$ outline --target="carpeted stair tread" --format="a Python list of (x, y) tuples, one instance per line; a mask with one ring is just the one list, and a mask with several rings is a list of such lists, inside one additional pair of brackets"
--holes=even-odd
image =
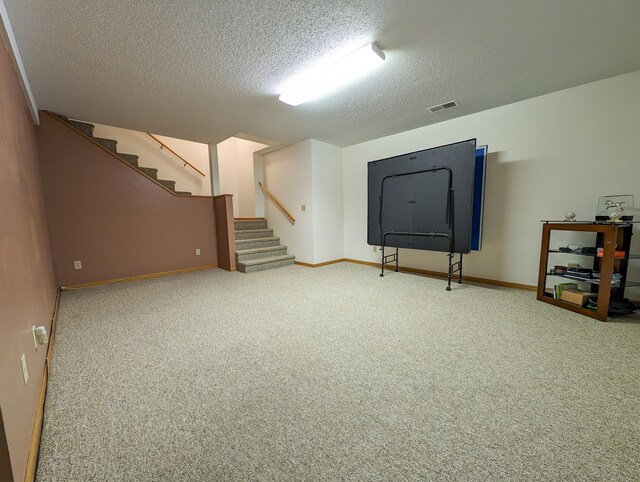
[(192, 196), (192, 194), (191, 192), (183, 191), (176, 191), (174, 192), (178, 195), (185, 196)]
[(247, 261), (237, 262), (237, 267), (238, 271), (246, 273), (265, 270), (294, 264), (295, 259), (295, 255), (283, 255), (281, 256), (276, 256), (267, 258), (263, 258)]
[(138, 167), (138, 170), (155, 180), (157, 180), (157, 175), (158, 169), (152, 168), (142, 167)]
[(89, 137), (93, 137), (93, 134), (95, 126), (92, 124), (61, 117), (68, 124), (81, 132)]
[[(245, 244), (250, 244), (253, 242), (274, 241), (279, 241), (280, 237), (271, 236), (273, 237), (256, 238), (241, 240), (236, 240), (236, 244), (237, 246)], [(246, 249), (250, 249), (252, 248), (248, 248)]]
[(272, 229), (247, 229), (243, 230), (235, 231), (236, 240), (254, 239), (259, 238), (265, 238), (270, 237), (274, 234)]
[(287, 254), (287, 255), (276, 256), (274, 257), (264, 258), (253, 260), (248, 261), (241, 263), (247, 266), (251, 266), (271, 263), (272, 262), (286, 260), (291, 259), (295, 259), (294, 255)]
[(274, 246), (278, 246), (280, 241), (280, 237), (269, 237), (267, 238), (262, 238), (242, 240), (236, 240), (236, 249), (250, 249), (267, 247)]
[(169, 180), (158, 179), (157, 181), (165, 187), (175, 192), (175, 181)]
[(287, 249), (287, 246), (281, 245), (277, 245), (279, 246), (272, 246), (260, 248), (256, 248), (240, 250), (236, 250), (236, 254), (241, 255), (243, 255), (261, 253), (280, 250), (283, 249)]
[(267, 228), (267, 221), (264, 219), (256, 219), (254, 220), (234, 220), (235, 230), (236, 231), (244, 230), (265, 229)]
[(116, 140), (97, 137), (94, 137), (93, 140), (94, 140), (104, 147), (111, 151), (115, 153), (117, 153), (117, 142)]
[(129, 164), (137, 168), (139, 167), (138, 162), (139, 156), (131, 154), (121, 153), (117, 153), (118, 157), (119, 157)]
[(250, 249), (236, 250), (236, 259), (237, 263), (241, 262), (245, 262), (253, 260), (273, 257), (287, 255), (287, 246), (277, 245), (271, 246)]

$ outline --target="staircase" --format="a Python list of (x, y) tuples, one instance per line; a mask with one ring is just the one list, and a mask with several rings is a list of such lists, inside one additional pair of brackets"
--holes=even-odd
[(294, 264), (295, 256), (287, 254), (287, 247), (280, 245), (280, 238), (273, 236), (273, 229), (267, 229), (267, 222), (264, 218), (254, 220), (235, 220), (236, 258), (236, 262), (237, 270), (246, 273), (260, 271)]
[(158, 170), (154, 168), (142, 167), (138, 165), (138, 155), (117, 152), (117, 140), (95, 137), (93, 134), (95, 126), (92, 124), (74, 120), (58, 114), (53, 114), (58, 118), (94, 142), (100, 145), (113, 153), (122, 160), (136, 169), (136, 170), (178, 195), (190, 196), (193, 193), (185, 191), (176, 191), (175, 186), (175, 181), (169, 180), (158, 179), (157, 175)]

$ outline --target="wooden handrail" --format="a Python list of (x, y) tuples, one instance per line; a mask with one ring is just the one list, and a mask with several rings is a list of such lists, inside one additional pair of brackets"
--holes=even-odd
[(270, 198), (283, 213), (287, 217), (291, 224), (295, 224), (295, 219), (289, 212), (275, 197), (264, 184), (260, 181), (258, 184), (266, 195)]
[(197, 172), (204, 177), (206, 177), (206, 175), (186, 160), (178, 154), (168, 146), (155, 136), (152, 134), (147, 132), (146, 134), (157, 142), (161, 145), (161, 149), (165, 148), (177, 157), (184, 163), (183, 167), (189, 166)]

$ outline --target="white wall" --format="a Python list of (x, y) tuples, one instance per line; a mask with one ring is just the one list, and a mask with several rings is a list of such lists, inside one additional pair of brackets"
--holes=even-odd
[(261, 218), (266, 217), (265, 204), (265, 197), (259, 185), (259, 182), (265, 183), (265, 163), (264, 156), (255, 152), (253, 153), (254, 162), (254, 178), (255, 212), (255, 216)]
[[(289, 247), (289, 253), (294, 254), (297, 261), (314, 264), (343, 258), (343, 215), (342, 148), (315, 140), (308, 140), (264, 155), (264, 177), (266, 186), (296, 219), (295, 226), (291, 224), (275, 204), (263, 194), (266, 217), (275, 235), (281, 237), (281, 243)], [(301, 210), (302, 205), (306, 205), (306, 211)]]
[(313, 228), (314, 264), (343, 258), (343, 244), (344, 240), (343, 231), (343, 185), (342, 162), (342, 148), (315, 140), (311, 140), (312, 178)]
[[(312, 190), (312, 162), (311, 158), (312, 142), (307, 140), (264, 155), (265, 184), (274, 195), (291, 213), (296, 220), (295, 225), (291, 224), (285, 216), (271, 200), (265, 200), (265, 211), (269, 226), (274, 229), (274, 235), (281, 237), (281, 244), (288, 246), (288, 252), (295, 255), (298, 262), (314, 263), (314, 248)], [(306, 205), (306, 211), (301, 211), (301, 205)]]
[(176, 191), (188, 191), (195, 195), (211, 195), (210, 167), (208, 145), (191, 141), (156, 135), (159, 139), (205, 174), (204, 177), (189, 167), (184, 165), (180, 159), (164, 149), (160, 150), (160, 145), (145, 133), (95, 123), (94, 136), (118, 140), (117, 151), (123, 153), (138, 155), (140, 167), (158, 168), (158, 179), (172, 180), (176, 182)]
[(232, 137), (218, 144), (217, 150), (220, 190), (222, 194), (233, 194), (234, 217), (256, 217), (256, 197), (254, 169), (254, 152), (264, 148), (265, 144)]
[[(483, 246), (483, 250), (465, 257), (465, 271), (468, 275), (532, 285), (536, 284), (540, 251), (541, 219), (562, 219), (564, 211), (575, 210), (578, 219), (593, 220), (599, 195), (633, 194), (637, 205), (640, 201), (640, 71), (539, 97), (468, 116), (348, 147), (343, 149), (344, 209), (344, 250), (346, 258), (379, 262), (379, 253), (374, 254), (366, 242), (367, 222), (367, 161), (379, 159), (475, 137), (479, 145), (489, 144)], [(401, 250), (400, 265), (439, 271), (446, 271), (445, 254), (406, 250)], [(630, 278), (640, 279), (639, 262), (631, 261)], [(635, 234), (634, 251), (640, 252), (640, 234)], [(640, 210), (636, 209), (635, 219), (640, 221)]]
[(218, 165), (219, 194), (233, 194), (233, 200), (234, 216), (238, 218), (237, 193), (238, 195), (237, 180), (237, 169), (235, 165), (236, 153), (236, 145), (235, 138), (230, 138), (216, 145)]
[(221, 194), (220, 188), (219, 169), (218, 156), (217, 145), (209, 144), (208, 147), (209, 156), (210, 176), (211, 193), (216, 196)]

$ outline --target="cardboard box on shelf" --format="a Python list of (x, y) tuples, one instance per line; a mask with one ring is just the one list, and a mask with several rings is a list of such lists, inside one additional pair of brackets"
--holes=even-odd
[(568, 302), (582, 306), (586, 306), (588, 299), (597, 297), (597, 293), (595, 293), (574, 289), (570, 289), (568, 290), (563, 290), (561, 294), (561, 299)]

